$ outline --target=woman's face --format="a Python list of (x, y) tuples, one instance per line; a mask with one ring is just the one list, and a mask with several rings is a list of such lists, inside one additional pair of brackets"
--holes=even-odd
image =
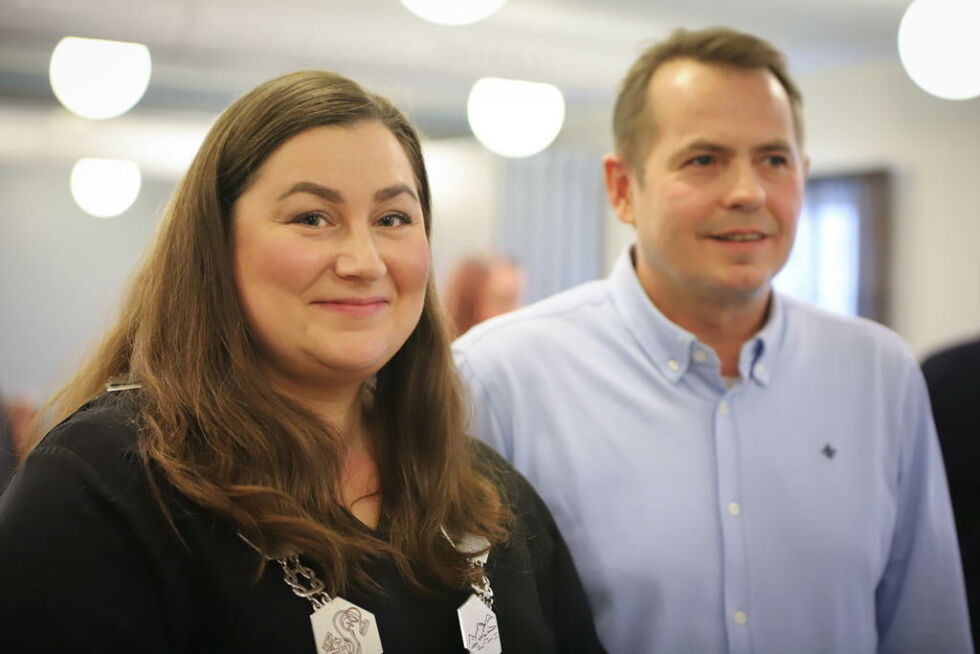
[(417, 324), (422, 311), (429, 270), (429, 250), (413, 170), (398, 140), (379, 122), (367, 121), (351, 125), (315, 127), (290, 138), (271, 154), (233, 208), (234, 272), (239, 297), (268, 374), (278, 386), (301, 394), (359, 384), (379, 370), (400, 349)]

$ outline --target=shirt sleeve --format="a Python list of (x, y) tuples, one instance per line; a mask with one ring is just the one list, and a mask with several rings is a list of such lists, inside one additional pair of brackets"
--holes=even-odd
[(472, 435), (489, 445), (509, 461), (513, 461), (513, 435), (508, 421), (502, 419), (497, 406), (501, 400), (501, 394), (495, 395), (489, 392), (485, 381), (470, 357), (459, 346), (454, 346), (453, 351), (457, 369), (463, 382), (464, 389), (471, 409), (472, 420), (469, 426)]
[[(26, 461), (0, 500), (0, 641), (5, 652), (127, 652), (150, 653), (175, 651), (173, 644), (181, 630), (175, 623), (175, 612), (167, 610), (164, 587), (171, 582), (151, 560), (154, 549), (173, 545), (162, 532), (151, 533), (140, 521), (156, 510), (148, 493), (139, 492), (141, 466), (137, 460), (127, 460), (121, 453), (105, 466), (61, 445), (42, 444)], [(58, 429), (85, 432), (84, 437), (95, 437), (90, 428), (69, 425)]]
[(879, 637), (878, 654), (959, 654), (973, 652), (967, 614), (962, 573), (947, 484), (925, 385), (918, 367), (910, 363), (905, 377), (901, 428), (906, 432), (901, 440), (896, 524), (888, 562), (876, 592), (877, 617)]

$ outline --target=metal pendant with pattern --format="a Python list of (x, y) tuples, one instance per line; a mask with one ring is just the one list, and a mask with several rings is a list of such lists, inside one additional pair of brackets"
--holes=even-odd
[(310, 617), (317, 654), (382, 654), (383, 650), (375, 616), (370, 612), (340, 597), (336, 597), (315, 610)]
[(472, 594), (459, 608), (457, 612), (459, 618), (464, 647), (472, 654), (502, 654), (502, 648), (498, 628), (496, 615), (476, 594)]

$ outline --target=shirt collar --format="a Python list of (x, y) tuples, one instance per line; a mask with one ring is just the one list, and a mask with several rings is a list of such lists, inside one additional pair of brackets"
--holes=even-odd
[[(694, 335), (667, 319), (649, 298), (640, 283), (634, 268), (631, 245), (617, 259), (608, 278), (612, 298), (639, 346), (667, 379), (676, 384), (690, 369), (696, 352), (704, 352), (716, 362), (716, 357), (711, 349), (698, 341)], [(771, 297), (768, 319), (762, 329), (742, 347), (739, 360), (739, 369), (742, 379), (752, 379), (761, 386), (767, 386), (771, 380), (773, 364), (782, 339), (785, 316), (784, 303), (774, 292)]]
[(742, 378), (747, 379), (751, 378), (762, 386), (768, 386), (772, 378), (778, 353), (783, 341), (785, 322), (785, 301), (774, 290), (771, 294), (767, 320), (760, 331), (742, 347), (739, 360), (739, 370)]

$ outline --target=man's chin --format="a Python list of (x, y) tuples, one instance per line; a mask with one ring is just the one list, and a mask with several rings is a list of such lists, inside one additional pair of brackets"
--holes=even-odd
[(771, 277), (760, 275), (747, 275), (743, 274), (736, 277), (727, 277), (714, 284), (710, 292), (718, 303), (732, 305), (753, 304), (768, 297), (771, 290)]

